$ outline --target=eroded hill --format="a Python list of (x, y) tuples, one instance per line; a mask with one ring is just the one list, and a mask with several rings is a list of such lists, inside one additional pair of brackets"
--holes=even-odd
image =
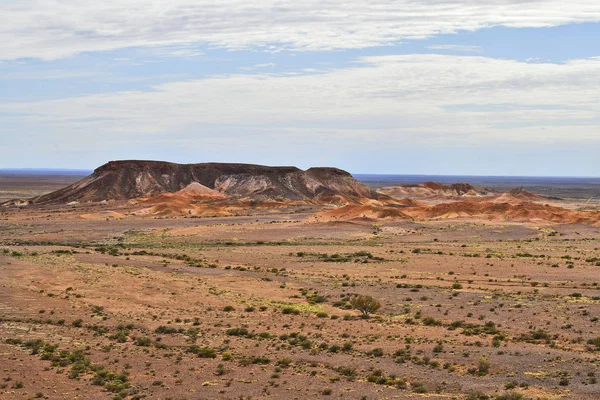
[(405, 197), (427, 199), (443, 199), (471, 197), (480, 197), (498, 194), (492, 190), (481, 188), (477, 188), (467, 183), (455, 183), (451, 185), (446, 185), (435, 182), (428, 181), (416, 185), (396, 186), (385, 187), (378, 190), (378, 192), (395, 198), (403, 198)]
[(98, 202), (106, 200), (122, 200), (153, 197), (165, 193), (174, 193), (186, 188), (191, 184), (197, 184), (210, 190), (232, 198), (241, 198), (248, 197), (261, 200), (271, 199), (284, 200), (305, 200), (328, 203), (340, 203), (355, 202), (360, 198), (375, 199), (381, 196), (357, 181), (348, 172), (335, 168), (311, 168), (305, 171), (295, 167), (274, 167), (246, 164), (219, 163), (181, 164), (155, 161), (112, 161), (98, 168), (92, 174), (80, 181), (60, 190), (32, 199), (32, 204), (64, 204), (72, 202)]

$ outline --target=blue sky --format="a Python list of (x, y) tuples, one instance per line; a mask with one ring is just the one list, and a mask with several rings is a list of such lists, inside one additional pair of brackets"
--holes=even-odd
[(336, 166), (357, 173), (585, 176), (600, 176), (600, 6), (596, 1), (515, 0), (499, 1), (452, 0), (415, 2), (383, 0), (371, 3), (265, 1), (251, 7), (245, 1), (229, 0), (219, 7), (204, 1), (174, 0), (164, 4), (139, 0), (66, 2), (33, 0), (17, 4), (0, 0), (0, 52), (0, 168), (59, 168), (92, 169), (112, 159), (157, 159), (178, 162), (247, 162), (271, 165)]

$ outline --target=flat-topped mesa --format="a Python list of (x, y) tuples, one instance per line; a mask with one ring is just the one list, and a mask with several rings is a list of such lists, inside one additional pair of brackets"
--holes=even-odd
[(132, 160), (133, 161), (112, 161), (96, 169), (92, 174), (78, 182), (55, 192), (32, 199), (33, 204), (55, 204), (74, 202), (96, 202), (106, 200), (122, 200), (151, 197), (164, 193), (174, 193), (183, 189), (193, 183), (197, 183), (227, 196), (236, 198), (247, 197), (259, 199), (304, 200), (319, 202), (352, 202), (358, 198), (376, 199), (379, 195), (354, 179), (350, 173), (336, 168), (311, 168), (305, 171), (293, 166), (282, 166), (274, 167), (249, 164), (223, 163), (178, 164), (169, 162)]
[(256, 173), (277, 171), (282, 172), (297, 172), (302, 171), (298, 168), (293, 166), (280, 166), (274, 167), (250, 164), (236, 163), (218, 163), (214, 162), (208, 163), (182, 164), (160, 161), (132, 160), (125, 160), (121, 161), (111, 161), (97, 168), (94, 173), (101, 173), (109, 171), (117, 171), (125, 169), (134, 170), (150, 169), (154, 171), (167, 172), (186, 170), (193, 170), (197, 171), (204, 170), (210, 170), (219, 171), (223, 173)]

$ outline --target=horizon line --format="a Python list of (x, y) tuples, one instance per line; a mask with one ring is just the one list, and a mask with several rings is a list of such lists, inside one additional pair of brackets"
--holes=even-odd
[[(576, 175), (500, 175), (490, 174), (486, 175), (456, 174), (417, 173), (377, 173), (349, 172), (354, 176), (385, 176), (428, 177), (457, 177), (480, 178), (565, 178), (580, 179), (584, 178), (600, 179), (600, 176), (584, 175), (574, 176)], [(77, 173), (91, 173), (96, 169), (80, 168), (34, 168), (28, 167), (26, 168), (0, 168), (0, 172), (54, 172)]]

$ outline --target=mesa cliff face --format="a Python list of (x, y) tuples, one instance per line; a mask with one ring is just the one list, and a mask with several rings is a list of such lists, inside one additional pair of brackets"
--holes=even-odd
[(194, 182), (230, 197), (236, 198), (247, 197), (259, 199), (303, 200), (330, 203), (354, 202), (358, 198), (376, 199), (379, 195), (354, 179), (348, 172), (334, 168), (311, 168), (305, 171), (292, 167), (274, 167), (246, 164), (218, 163), (183, 164), (154, 161), (112, 161), (98, 168), (92, 174), (78, 182), (60, 190), (32, 199), (32, 204), (44, 204), (114, 200), (121, 200), (152, 197), (164, 193), (172, 193), (182, 190)]

